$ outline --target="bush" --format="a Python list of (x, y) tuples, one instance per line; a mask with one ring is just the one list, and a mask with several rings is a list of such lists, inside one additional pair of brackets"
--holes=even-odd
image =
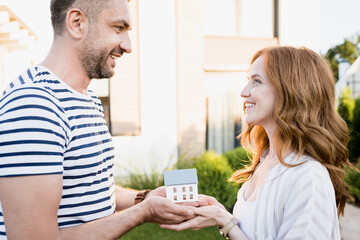
[(251, 162), (250, 158), (249, 160), (248, 152), (242, 147), (239, 147), (231, 151), (226, 152), (223, 154), (227, 159), (230, 166), (233, 171), (234, 171), (245, 168), (245, 166), (249, 165)]
[[(354, 197), (355, 201), (355, 203), (359, 204), (360, 202), (360, 173), (355, 170), (347, 168), (345, 170), (345, 180), (348, 184), (349, 186), (349, 190), (350, 194)], [(358, 162), (355, 166), (359, 171), (360, 169), (360, 162)]]
[(349, 158), (351, 162), (357, 162), (358, 158), (360, 158), (360, 147), (359, 149), (360, 143), (360, 98), (355, 99), (355, 106), (353, 110), (352, 128), (351, 131), (349, 145), (348, 147), (349, 151)]
[(155, 171), (152, 171), (151, 174), (142, 173), (131, 173), (127, 179), (122, 181), (120, 180), (115, 182), (118, 184), (122, 186), (122, 187), (126, 187), (137, 190), (148, 189), (154, 189), (164, 184), (164, 180), (162, 172), (161, 174)]
[(227, 160), (224, 156), (220, 156), (213, 152), (206, 152), (199, 158), (195, 159), (192, 168), (196, 168), (199, 182), (198, 187), (199, 193), (209, 195), (214, 197), (228, 209), (231, 209), (235, 203), (238, 189), (238, 184), (234, 183), (231, 183), (227, 181), (231, 176), (233, 172), (227, 161)]

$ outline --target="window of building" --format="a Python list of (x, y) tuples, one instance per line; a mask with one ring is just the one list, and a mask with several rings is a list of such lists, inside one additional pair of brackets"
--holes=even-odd
[(236, 137), (240, 133), (243, 117), (243, 100), (240, 96), (240, 93), (247, 81), (247, 74), (245, 73), (228, 73), (214, 74), (206, 80), (207, 110), (206, 141), (206, 149), (209, 150), (214, 151), (219, 154), (229, 151), (240, 145)]
[(227, 36), (227, 35), (231, 36), (236, 34), (236, 0), (205, 0), (204, 5), (205, 13), (204, 11), (205, 22), (205, 26), (204, 30), (206, 35), (223, 35)]
[(240, 36), (245, 37), (270, 38), (273, 37), (273, 21), (274, 15), (273, 0), (241, 0), (240, 7), (240, 19), (239, 17), (240, 25)]
[(277, 37), (277, 21), (274, 20), (278, 18), (277, 11), (278, 0), (205, 0), (204, 3), (205, 30), (205, 35), (228, 36), (250, 37), (255, 38), (268, 38)]

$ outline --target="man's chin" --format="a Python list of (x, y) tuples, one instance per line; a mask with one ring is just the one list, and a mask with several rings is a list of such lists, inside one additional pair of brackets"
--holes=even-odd
[(96, 78), (101, 79), (106, 79), (110, 78), (114, 76), (115, 72), (113, 68), (107, 68), (106, 70), (104, 69), (106, 71), (102, 71), (96, 75), (98, 75), (98, 77)]

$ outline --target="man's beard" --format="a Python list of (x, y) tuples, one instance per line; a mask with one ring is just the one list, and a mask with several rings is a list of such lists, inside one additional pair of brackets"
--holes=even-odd
[(80, 49), (79, 53), (79, 57), (81, 64), (85, 71), (87, 75), (90, 79), (97, 78), (97, 79), (106, 78), (111, 78), (114, 74), (114, 69), (108, 66), (108, 59), (110, 55), (105, 48), (96, 48), (96, 44), (91, 40), (93, 39), (87, 39), (85, 45)]

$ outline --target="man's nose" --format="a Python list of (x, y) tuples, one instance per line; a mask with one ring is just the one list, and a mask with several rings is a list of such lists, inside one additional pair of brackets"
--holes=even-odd
[(122, 40), (121, 40), (119, 45), (122, 50), (127, 53), (131, 53), (132, 51), (131, 42), (130, 37), (128, 32), (126, 32), (123, 37)]

